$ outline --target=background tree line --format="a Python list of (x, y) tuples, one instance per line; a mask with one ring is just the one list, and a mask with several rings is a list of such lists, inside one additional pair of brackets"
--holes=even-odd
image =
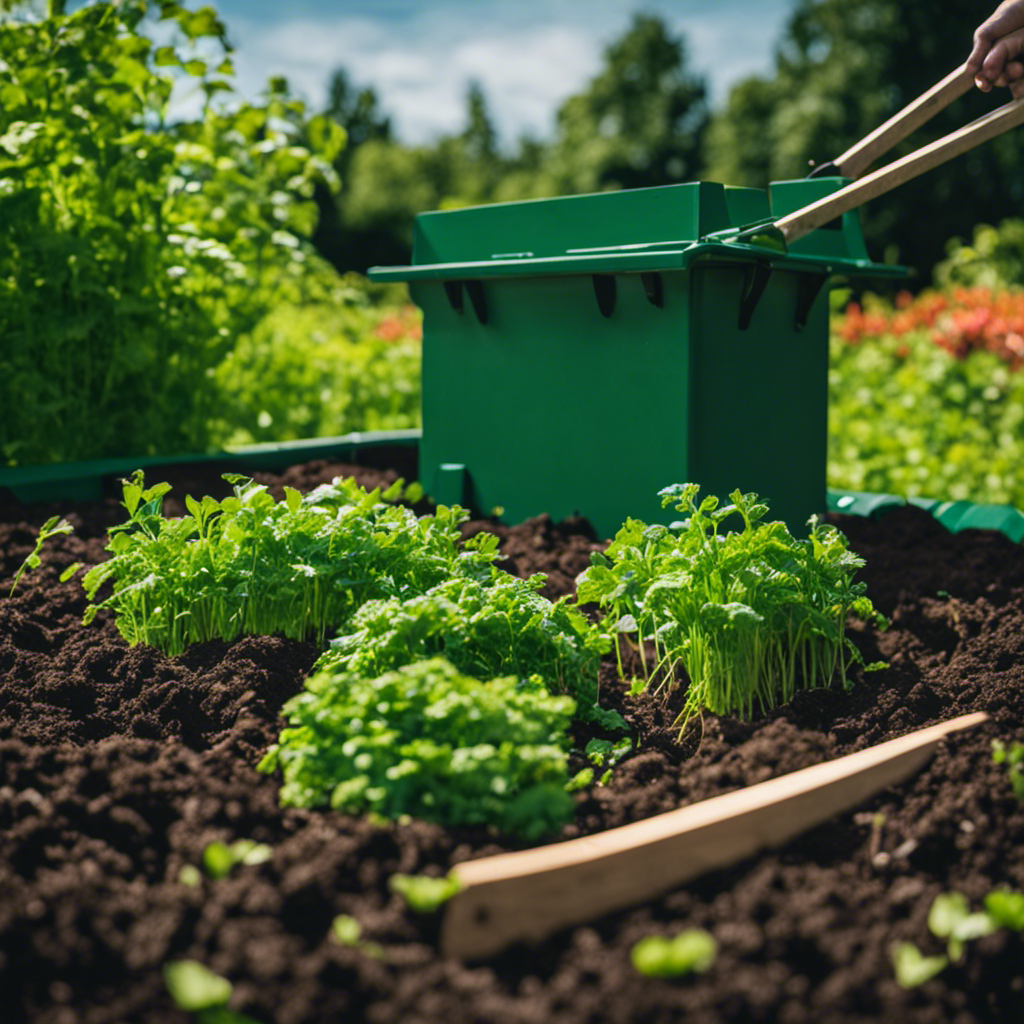
[[(343, 69), (332, 76), (327, 113), (348, 132), (348, 144), (334, 162), (342, 183), (338, 194), (321, 188), (316, 197), (321, 216), (312, 242), (339, 270), (364, 270), (371, 265), (408, 262), (414, 216), (427, 209), (707, 179), (762, 188), (771, 180), (804, 177), (812, 163), (832, 159), (965, 60), (974, 28), (989, 10), (967, 0), (883, 0), (799, 0), (777, 45), (772, 75), (739, 81), (719, 110), (709, 108), (705, 81), (692, 71), (685, 38), (675, 37), (659, 17), (642, 14), (605, 50), (601, 72), (558, 109), (549, 139), (523, 138), (510, 148), (500, 147), (485, 96), (477, 84), (467, 90), (465, 129), (427, 146), (408, 146), (397, 138), (372, 86), (354, 84)], [(868, 205), (862, 219), (872, 256), (915, 266), (925, 284), (951, 236), (970, 237), (973, 227), (1019, 214), (1024, 193), (1024, 178), (1019, 165), (1020, 133), (1010, 133)], [(887, 162), (962, 125), (1009, 98), (1007, 91), (986, 96), (974, 89), (885, 158)]]

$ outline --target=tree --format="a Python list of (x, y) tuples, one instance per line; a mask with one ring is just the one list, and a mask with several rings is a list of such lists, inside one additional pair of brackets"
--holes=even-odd
[[(786, 28), (777, 56), (774, 78), (750, 78), (733, 89), (724, 110), (714, 117), (707, 138), (707, 176), (730, 184), (764, 186), (770, 181), (805, 176), (812, 163), (833, 159), (951, 71), (967, 57), (973, 31), (984, 15), (972, 0), (946, 0), (939, 12), (932, 0), (801, 0)], [(876, 258), (886, 254), (918, 269), (925, 281), (953, 235), (968, 236), (976, 222), (992, 223), (1019, 211), (1024, 185), (1017, 166), (1020, 137), (1004, 136), (867, 205), (862, 218), (868, 243)], [(882, 159), (886, 163), (953, 130), (1009, 98), (1009, 93), (986, 97), (974, 89)]]
[(704, 82), (687, 71), (684, 40), (672, 37), (660, 17), (637, 14), (626, 34), (606, 49), (604, 69), (592, 80), (586, 91), (567, 100), (558, 113), (556, 136), (542, 170), (553, 186), (552, 194), (659, 185), (696, 179), (698, 175), (703, 134), (708, 115)]

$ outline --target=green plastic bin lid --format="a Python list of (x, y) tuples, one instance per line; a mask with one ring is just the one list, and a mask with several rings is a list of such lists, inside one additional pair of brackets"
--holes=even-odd
[(906, 268), (873, 263), (866, 252), (856, 210), (799, 240), (785, 253), (764, 246), (713, 238), (716, 233), (772, 221), (840, 189), (848, 180), (840, 177), (772, 183), (768, 191), (700, 182), (496, 204), (424, 213), (416, 218), (412, 266), (371, 268), (368, 275), (375, 280), (438, 280), (684, 270), (699, 261), (761, 262), (790, 269), (859, 277), (905, 277)]

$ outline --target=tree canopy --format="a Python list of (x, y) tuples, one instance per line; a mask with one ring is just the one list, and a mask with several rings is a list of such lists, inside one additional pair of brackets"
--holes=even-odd
[[(363, 270), (374, 263), (407, 261), (415, 214), (427, 209), (706, 179), (763, 187), (770, 181), (805, 176), (814, 164), (834, 158), (959, 65), (969, 52), (973, 30), (986, 12), (969, 0), (948, 0), (938, 9), (932, 0), (798, 0), (778, 44), (772, 73), (739, 81), (718, 110), (710, 111), (704, 81), (690, 70), (686, 42), (655, 15), (637, 14), (622, 36), (607, 46), (599, 73), (555, 112), (549, 138), (525, 138), (504, 149), (499, 143), (484, 91), (476, 82), (467, 87), (465, 129), (425, 146), (409, 146), (396, 139), (371, 87), (355, 87), (341, 70), (332, 81), (330, 115), (348, 131), (349, 143), (335, 165), (343, 184), (336, 201), (321, 196), (322, 227), (315, 242), (339, 268)], [(1024, 180), (1017, 170), (1018, 135), (1010, 133), (866, 205), (862, 218), (871, 254), (915, 266), (925, 283), (952, 236), (968, 237), (977, 223), (993, 223), (1018, 213), (1024, 194)], [(974, 89), (884, 158), (885, 163), (961, 126), (1010, 97), (1005, 90), (985, 96)]]

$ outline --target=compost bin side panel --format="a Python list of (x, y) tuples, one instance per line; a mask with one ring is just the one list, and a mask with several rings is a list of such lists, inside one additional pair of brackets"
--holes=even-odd
[(796, 325), (800, 273), (774, 269), (745, 330), (739, 326), (739, 310), (748, 267), (738, 266), (695, 268), (692, 273), (692, 324), (690, 457), (695, 479), (705, 492), (724, 497), (737, 487), (763, 496), (770, 503), (770, 519), (784, 519), (795, 534), (806, 535), (809, 516), (826, 511), (826, 478), (828, 338), (828, 302), (824, 288), (817, 297), (802, 328)]
[(466, 465), (471, 499), (480, 512), (502, 507), (504, 520), (514, 523), (546, 511), (556, 520), (578, 513), (587, 517), (601, 537), (612, 537), (628, 516), (664, 521), (675, 517), (661, 510), (657, 490), (687, 477), (688, 292), (682, 272), (663, 275), (663, 307), (649, 301), (639, 274), (615, 275), (615, 308), (608, 318), (599, 311), (591, 275), (485, 280), (488, 320), (481, 325), (467, 302), (461, 315), (450, 307), (441, 282), (417, 282), (412, 290), (424, 310), (423, 381), (423, 436), (419, 474), (428, 489), (442, 463)]

